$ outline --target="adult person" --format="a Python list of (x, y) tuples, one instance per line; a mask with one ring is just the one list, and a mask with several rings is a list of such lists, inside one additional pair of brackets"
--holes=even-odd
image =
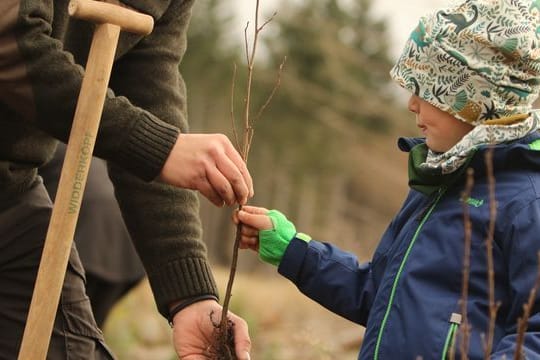
[[(540, 25), (540, 9), (537, 1), (517, 0), (466, 0), (444, 8), (420, 19), (391, 73), (392, 78), (411, 93), (407, 108), (414, 113), (423, 138), (399, 140), (400, 149), (409, 152), (409, 193), (402, 207), (384, 233), (371, 261), (361, 264), (355, 255), (296, 231), (295, 227), (280, 211), (244, 206), (235, 219), (243, 224), (242, 247), (256, 249), (263, 260), (274, 265), (305, 294), (337, 314), (367, 327), (358, 359), (441, 359), (456, 358), (479, 359), (540, 358), (540, 294), (533, 291), (538, 273), (540, 246), (540, 133), (540, 115), (532, 106), (540, 91), (540, 43), (537, 30)], [(474, 185), (468, 197), (462, 198), (468, 167), (474, 170)], [(462, 296), (465, 248), (470, 250), (466, 297)], [(493, 189), (485, 158), (490, 150), (496, 185)], [(471, 227), (466, 231), (463, 212), (464, 202), (467, 206)], [(532, 295), (528, 317), (524, 316), (524, 305), (528, 303)], [(488, 252), (486, 242), (491, 237), (492, 251)], [(495, 305), (498, 310), (494, 318), (489, 313)], [(496, 215), (490, 210), (491, 206), (496, 206)], [(489, 229), (495, 221), (493, 233)]]
[[(243, 161), (228, 139), (220, 134), (188, 134), (185, 88), (177, 67), (186, 49), (186, 36), (193, 0), (125, 0), (122, 4), (153, 16), (155, 23), (153, 32), (145, 37), (121, 33), (94, 154), (108, 161), (109, 172), (124, 219), (146, 270), (159, 312), (173, 324), (173, 342), (180, 359), (204, 359), (208, 339), (214, 327), (209, 314), (221, 312), (217, 290), (202, 241), (196, 189), (217, 206), (245, 203), (253, 193), (252, 180)], [(0, 358), (15, 358), (20, 345), (51, 210), (51, 202), (36, 170), (52, 157), (57, 141), (67, 142), (82, 79), (94, 25), (68, 17), (68, 0), (1, 0), (0, 5), (0, 175), (0, 332)], [(49, 358), (110, 358), (94, 320), (87, 297), (84, 293), (83, 272), (78, 255), (73, 247), (70, 258), (49, 348)], [(248, 359), (250, 346), (246, 322), (231, 314), (234, 323), (237, 356), (241, 359)]]
[[(144, 269), (134, 248), (128, 231), (122, 218), (121, 212), (114, 195), (114, 188), (108, 176), (106, 162), (98, 158), (93, 158), (91, 163), (75, 232), (74, 239), (85, 272), (86, 282), (86, 292), (90, 300), (93, 315), (99, 328), (102, 329), (109, 314), (115, 304), (145, 277)], [(53, 158), (42, 167), (38, 171), (53, 202), (56, 195), (59, 179), (66, 150), (65, 144), (59, 143)]]

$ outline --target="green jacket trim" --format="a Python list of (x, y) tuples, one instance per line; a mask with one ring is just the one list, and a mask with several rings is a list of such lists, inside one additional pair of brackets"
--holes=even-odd
[(393, 304), (398, 285), (398, 283), (406, 263), (414, 245), (417, 238), (423, 226), (427, 220), (430, 216), (435, 207), (444, 193), (446, 189), (441, 187), (437, 196), (434, 202), (431, 206), (426, 214), (417, 228), (401, 263), (395, 278), (394, 279), (390, 296), (386, 310), (378, 333), (376, 345), (374, 353), (374, 360), (377, 360), (379, 356), (379, 352), (383, 334), (390, 314), (391, 308)]

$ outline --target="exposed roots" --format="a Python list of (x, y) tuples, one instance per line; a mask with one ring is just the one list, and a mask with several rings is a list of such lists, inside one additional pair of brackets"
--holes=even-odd
[(214, 360), (238, 360), (235, 353), (234, 342), (234, 331), (233, 333), (234, 323), (228, 319), (226, 327), (221, 325), (221, 322), (216, 322), (213, 318), (214, 313), (213, 312), (210, 314), (210, 318), (214, 326), (214, 330), (212, 336), (211, 343), (208, 348), (207, 352), (209, 357)]

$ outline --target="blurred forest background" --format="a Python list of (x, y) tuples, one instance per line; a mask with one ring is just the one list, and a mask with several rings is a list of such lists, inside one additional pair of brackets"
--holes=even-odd
[[(256, 194), (251, 203), (279, 209), (293, 219), (298, 228), (318, 238), (341, 243), (352, 250), (362, 248), (361, 257), (367, 257), (366, 248), (371, 250), (392, 214), (402, 201), (406, 187), (405, 157), (397, 150), (396, 141), (398, 135), (410, 136), (415, 134), (414, 118), (406, 109), (403, 99), (396, 99), (396, 85), (390, 82), (388, 73), (393, 63), (389, 56), (387, 27), (384, 19), (375, 18), (371, 11), (372, 0), (359, 0), (346, 7), (336, 0), (306, 0), (300, 3), (289, 3), (277, 9), (277, 15), (261, 34), (262, 45), (255, 64), (252, 115), (256, 114), (275, 84), (280, 63), (287, 57), (279, 89), (264, 114), (255, 122), (255, 135), (248, 166), (254, 178)], [(189, 116), (192, 132), (222, 132), (234, 139), (230, 117), (231, 87), (234, 64), (238, 66), (234, 109), (240, 127), (245, 89), (245, 51), (242, 39), (229, 39), (233, 13), (225, 0), (199, 0), (191, 23), (188, 50), (181, 67), (188, 89)], [(203, 199), (201, 208), (206, 240), (212, 259), (223, 265), (229, 264), (233, 231), (229, 211), (215, 208)], [(261, 14), (261, 20), (268, 19), (272, 14)], [(256, 266), (243, 260), (243, 266)]]
[[(413, 117), (406, 109), (406, 94), (398, 92), (397, 86), (391, 82), (388, 73), (394, 61), (387, 46), (390, 42), (386, 19), (375, 16), (372, 10), (373, 0), (360, 0), (344, 4), (337, 0), (305, 0), (301, 2), (284, 2), (276, 8), (277, 14), (260, 35), (261, 46), (255, 63), (252, 114), (256, 114), (275, 84), (280, 63), (287, 57), (279, 89), (265, 112), (255, 124), (255, 134), (248, 165), (254, 180), (256, 194), (250, 203), (280, 210), (293, 220), (299, 230), (355, 253), (363, 260), (369, 259), (385, 227), (399, 207), (407, 191), (406, 156), (396, 148), (397, 137), (416, 135)], [(239, 273), (233, 293), (232, 310), (249, 321), (254, 348), (253, 359), (355, 359), (361, 339), (361, 328), (329, 313), (301, 295), (287, 280), (278, 277), (274, 268), (260, 262), (255, 253), (242, 251), (239, 262)], [(234, 108), (239, 128), (242, 115), (246, 76), (244, 38), (231, 38), (232, 27), (236, 25), (232, 0), (197, 0), (190, 28), (188, 50), (180, 67), (188, 88), (189, 117), (192, 132), (225, 133), (234, 141), (231, 120), (231, 88), (234, 64), (238, 65)], [(108, 341), (120, 359), (171, 359), (170, 330), (155, 312), (146, 283), (116, 308), (105, 329)], [(205, 240), (221, 289), (225, 287), (231, 258), (234, 229), (230, 220), (233, 209), (217, 209), (201, 198), (201, 211)], [(273, 14), (260, 14), (263, 22)]]

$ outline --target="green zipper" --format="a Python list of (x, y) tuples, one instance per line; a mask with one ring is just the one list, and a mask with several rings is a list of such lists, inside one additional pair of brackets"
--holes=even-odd
[(456, 331), (457, 331), (458, 325), (458, 324), (453, 323), (451, 325), (447, 335), (443, 351), (441, 358), (441, 360), (445, 360), (447, 357), (448, 351), (453, 344)]
[(390, 313), (391, 307), (393, 303), (398, 282), (404, 267), (412, 250), (414, 244), (419, 234), (421, 229), (431, 214), (437, 204), (444, 193), (446, 189), (444, 188), (440, 188), (437, 197), (423, 218), (421, 222), (416, 230), (412, 239), (409, 245), (402, 261), (399, 268), (396, 276), (393, 283), (388, 304), (382, 321), (378, 335), (375, 349), (374, 354), (374, 360), (378, 359), (380, 347), (382, 340), (382, 336)]
[(460, 314), (453, 313), (451, 316), (450, 320), (449, 320), (451, 324), (446, 338), (441, 358), (441, 360), (446, 360), (448, 355), (448, 351), (454, 346), (455, 336), (461, 322), (461, 318), (462, 318)]

